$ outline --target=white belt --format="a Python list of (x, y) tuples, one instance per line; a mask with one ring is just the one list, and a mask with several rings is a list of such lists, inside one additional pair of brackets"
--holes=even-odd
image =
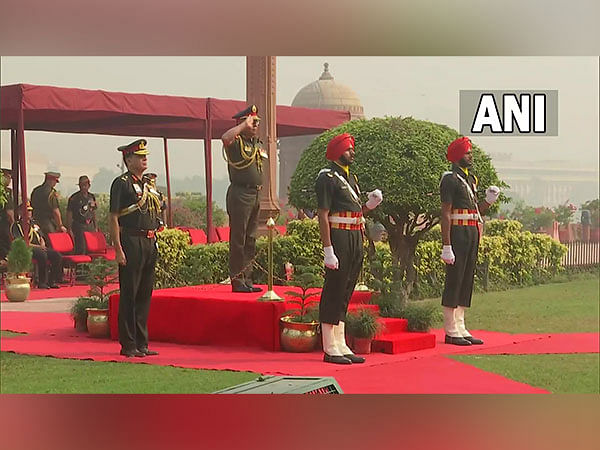
[(480, 219), (476, 213), (468, 214), (458, 214), (454, 213), (456, 214), (450, 214), (450, 219), (455, 220), (474, 220), (476, 221)]
[(329, 216), (329, 222), (334, 223), (352, 224), (357, 225), (361, 224), (365, 222), (364, 217), (347, 217), (333, 216)]

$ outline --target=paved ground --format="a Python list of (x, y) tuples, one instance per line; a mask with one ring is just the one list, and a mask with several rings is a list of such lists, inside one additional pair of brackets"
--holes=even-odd
[(34, 312), (51, 312), (60, 313), (69, 312), (70, 309), (76, 298), (62, 298), (58, 299), (34, 300), (22, 302), (0, 302), (0, 311), (11, 311)]

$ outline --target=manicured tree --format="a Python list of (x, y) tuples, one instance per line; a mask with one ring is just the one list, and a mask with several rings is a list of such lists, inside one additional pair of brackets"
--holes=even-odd
[[(334, 136), (344, 132), (352, 133), (356, 140), (356, 151), (355, 162), (350, 170), (358, 176), (364, 202), (366, 198), (365, 193), (379, 187), (384, 192), (384, 202), (371, 214), (384, 225), (387, 232), (395, 266), (396, 279), (403, 280), (403, 295), (408, 296), (412, 290), (415, 279), (414, 259), (416, 246), (423, 233), (439, 222), (440, 211), (439, 186), (441, 175), (452, 167), (445, 157), (448, 144), (460, 135), (447, 126), (411, 118), (388, 117), (351, 121), (318, 136), (304, 152), (291, 180), (289, 202), (297, 208), (316, 209), (315, 179), (320, 169), (330, 165), (325, 158), (325, 151), (328, 141)], [(491, 163), (490, 157), (474, 144), (474, 170), (479, 178), (479, 198), (484, 199), (486, 188), (491, 185), (507, 187), (498, 177)]]

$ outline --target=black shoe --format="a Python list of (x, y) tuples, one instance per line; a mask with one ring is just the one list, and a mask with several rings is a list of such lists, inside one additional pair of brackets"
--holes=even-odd
[(445, 338), (445, 342), (446, 344), (450, 344), (462, 346), (470, 346), (471, 342), (468, 340), (462, 337), (453, 337), (446, 335)]
[(120, 354), (121, 355), (129, 358), (132, 357), (145, 357), (146, 355), (145, 353), (141, 352), (136, 349), (130, 350), (121, 349)]
[(248, 293), (255, 292), (253, 289), (244, 284), (245, 285), (232, 286), (232, 292), (243, 293)]
[(50, 289), (50, 287), (46, 284), (39, 284), (38, 287), (38, 289)]
[(53, 283), (49, 285), (49, 288), (52, 289), (59, 289), (60, 287), (56, 284)]
[(358, 364), (363, 363), (367, 360), (363, 357), (361, 357), (354, 354), (345, 354), (344, 357), (348, 359), (353, 363), (357, 363)]
[(159, 352), (151, 350), (150, 350), (147, 348), (143, 349), (138, 349), (138, 351), (146, 355), (147, 356), (151, 356), (158, 355), (159, 353)]
[(484, 342), (480, 339), (470, 336), (466, 336), (468, 337), (464, 337), (464, 339), (468, 340), (472, 345), (482, 345)]
[(329, 355), (326, 353), (324, 353), (324, 359), (323, 357), (324, 362), (326, 362), (338, 364), (352, 364), (351, 360), (344, 356), (333, 356)]
[(251, 288), (251, 292), (262, 292), (263, 290), (262, 288), (256, 287), (252, 284), (251, 283), (247, 283), (246, 285), (250, 290)]

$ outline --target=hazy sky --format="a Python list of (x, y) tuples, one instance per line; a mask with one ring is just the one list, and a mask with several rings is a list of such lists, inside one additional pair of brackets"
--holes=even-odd
[[(474, 140), (490, 153), (511, 153), (513, 159), (526, 161), (548, 159), (570, 160), (572, 164), (598, 168), (598, 59), (594, 57), (320, 57), (277, 57), (277, 104), (290, 105), (298, 90), (319, 78), (325, 61), (330, 64), (330, 70), (336, 81), (351, 87), (361, 99), (367, 118), (399, 115), (434, 121), (458, 129), (458, 112), (459, 90), (559, 90), (559, 137), (478, 137)], [(245, 100), (245, 57), (2, 57), (0, 74), (1, 84), (27, 83), (115, 91)], [(74, 181), (82, 172), (92, 176), (103, 166), (116, 171), (120, 158), (115, 148), (134, 139), (129, 137), (65, 134), (27, 131), (26, 136), (29, 187), (41, 183), (43, 172), (50, 169), (62, 171), (65, 194), (75, 189)], [(201, 141), (169, 140), (171, 175), (178, 178), (204, 174), (203, 149)], [(150, 170), (164, 173), (161, 139), (150, 139)], [(214, 142), (214, 178), (226, 178), (226, 167), (221, 157), (221, 144)], [(1, 163), (3, 167), (10, 166), (10, 136), (8, 131), (1, 131)]]

